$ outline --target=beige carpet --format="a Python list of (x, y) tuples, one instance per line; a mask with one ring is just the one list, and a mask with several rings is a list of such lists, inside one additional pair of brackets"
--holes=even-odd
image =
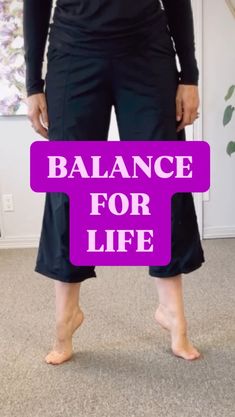
[(73, 341), (76, 353), (72, 361), (57, 367), (45, 364), (43, 359), (53, 340), (54, 322), (54, 292), (53, 281), (33, 271), (37, 249), (0, 250), (0, 277), (1, 281), (0, 298), (0, 417), (172, 417), (234, 417), (235, 409), (235, 239), (203, 240), (206, 262), (200, 269), (188, 275), (184, 275), (185, 303), (191, 337), (196, 346), (203, 352), (204, 358), (194, 362), (187, 362), (172, 355), (169, 346), (169, 335), (155, 324), (153, 317), (157, 301), (153, 278), (148, 276), (148, 267), (97, 267), (98, 277), (85, 281), (81, 290), (81, 301), (86, 317), (85, 322)]

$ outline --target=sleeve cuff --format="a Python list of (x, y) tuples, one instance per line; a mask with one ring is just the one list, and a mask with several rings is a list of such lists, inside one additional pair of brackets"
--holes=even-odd
[(28, 79), (28, 82), (26, 84), (27, 97), (31, 96), (31, 95), (39, 93), (43, 93), (44, 91), (44, 80), (42, 79), (38, 80), (34, 80), (36, 81), (31, 80), (30, 83)]
[(196, 63), (193, 65), (187, 64), (181, 65), (181, 70), (179, 73), (179, 82), (180, 84), (193, 85), (198, 85), (199, 81), (199, 71)]

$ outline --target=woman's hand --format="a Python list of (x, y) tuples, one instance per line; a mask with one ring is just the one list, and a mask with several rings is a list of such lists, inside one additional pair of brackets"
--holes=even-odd
[(194, 85), (189, 85), (179, 84), (178, 87), (176, 97), (176, 118), (177, 122), (181, 122), (177, 128), (177, 133), (186, 126), (191, 124), (197, 119), (199, 114), (198, 110), (200, 102), (199, 99), (198, 87)]
[(28, 117), (31, 122), (32, 126), (37, 133), (44, 137), (48, 139), (48, 117), (46, 100), (45, 95), (44, 93), (37, 93), (39, 94), (34, 94), (30, 96), (26, 99), (26, 102), (28, 106)]

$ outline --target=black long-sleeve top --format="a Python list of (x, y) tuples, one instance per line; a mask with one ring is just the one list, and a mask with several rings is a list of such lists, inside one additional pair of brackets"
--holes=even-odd
[(160, 36), (162, 30), (167, 26), (173, 41), (175, 51), (178, 56), (181, 69), (179, 83), (197, 85), (199, 74), (195, 53), (194, 27), (191, 0), (64, 0), (57, 0), (52, 23), (50, 24), (52, 8), (52, 0), (24, 0), (23, 15), (23, 24), (25, 60), (26, 66), (26, 88), (28, 96), (44, 91), (44, 81), (42, 77), (42, 67), (46, 42), (48, 33), (50, 42), (60, 48), (73, 53), (98, 56), (106, 55), (113, 56), (122, 54), (133, 49), (135, 43), (147, 38), (149, 32)]

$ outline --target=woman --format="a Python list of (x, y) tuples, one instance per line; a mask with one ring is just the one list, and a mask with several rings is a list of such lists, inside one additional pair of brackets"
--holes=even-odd
[[(155, 0), (58, 0), (53, 15), (53, 23), (49, 26), (52, 7), (52, 0), (24, 0), (24, 32), (28, 115), (36, 132), (50, 140), (107, 140), (112, 105), (114, 105), (121, 140), (185, 140), (185, 126), (193, 123), (196, 118), (199, 104), (198, 89), (198, 71), (195, 53), (193, 19), (190, 0), (165, 0), (161, 3)], [(95, 266), (78, 267), (69, 262), (69, 217), (67, 196), (62, 193), (47, 193), (39, 247), (35, 271), (54, 279), (56, 299), (56, 339), (52, 350), (45, 357), (46, 363), (59, 364), (72, 357), (72, 335), (85, 319), (79, 304), (80, 285), (85, 279), (96, 277)], [(149, 266), (149, 275), (155, 278), (159, 301), (155, 315), (156, 321), (170, 332), (172, 353), (189, 361), (198, 358), (200, 354), (187, 337), (187, 324), (184, 312), (182, 284), (182, 275), (199, 268), (205, 260), (200, 240), (192, 193), (176, 193), (172, 199), (172, 260), (167, 266)], [(45, 44), (49, 32), (48, 62), (45, 93), (41, 73)], [(181, 73), (176, 68), (176, 52), (179, 58)]]

